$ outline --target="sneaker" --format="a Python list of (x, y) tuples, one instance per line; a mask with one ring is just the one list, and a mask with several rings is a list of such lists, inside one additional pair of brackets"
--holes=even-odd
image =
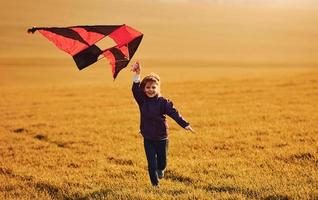
[(157, 170), (157, 174), (159, 179), (165, 178), (164, 177), (164, 170)]

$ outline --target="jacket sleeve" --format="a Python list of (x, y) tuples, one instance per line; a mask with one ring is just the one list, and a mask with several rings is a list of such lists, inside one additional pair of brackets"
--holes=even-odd
[(180, 126), (184, 128), (189, 125), (189, 121), (188, 123), (179, 113), (175, 107), (174, 109), (173, 103), (171, 101), (167, 100), (165, 102), (165, 114), (166, 114), (177, 122)]
[(133, 82), (132, 88), (132, 92), (135, 99), (138, 104), (141, 105), (143, 101), (143, 94), (140, 88), (140, 82)]

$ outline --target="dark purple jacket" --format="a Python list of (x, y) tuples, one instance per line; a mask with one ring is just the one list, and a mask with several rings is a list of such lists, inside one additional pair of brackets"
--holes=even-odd
[(150, 98), (144, 93), (140, 87), (140, 82), (136, 83), (134, 81), (132, 88), (133, 95), (135, 99), (139, 106), (140, 112), (140, 129), (141, 133), (145, 139), (158, 140), (163, 140), (168, 138), (167, 130), (168, 126), (166, 120), (166, 115), (170, 116), (173, 119), (182, 127), (184, 128), (190, 124), (183, 119), (177, 110), (173, 107), (173, 103), (167, 99), (161, 96), (157, 96)]

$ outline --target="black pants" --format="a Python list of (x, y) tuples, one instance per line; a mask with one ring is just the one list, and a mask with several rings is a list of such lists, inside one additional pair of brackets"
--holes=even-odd
[(148, 164), (148, 170), (150, 178), (152, 185), (158, 185), (159, 181), (157, 175), (156, 170), (164, 170), (166, 167), (167, 163), (168, 143), (168, 139), (164, 140), (152, 140), (144, 139), (144, 146)]

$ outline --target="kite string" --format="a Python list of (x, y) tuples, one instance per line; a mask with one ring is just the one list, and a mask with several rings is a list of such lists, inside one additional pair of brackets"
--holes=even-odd
[[(130, 59), (126, 59), (122, 60), (116, 60), (116, 62), (119, 62), (130, 61)], [(96, 60), (98, 61), (106, 57), (104, 56), (100, 57)]]

